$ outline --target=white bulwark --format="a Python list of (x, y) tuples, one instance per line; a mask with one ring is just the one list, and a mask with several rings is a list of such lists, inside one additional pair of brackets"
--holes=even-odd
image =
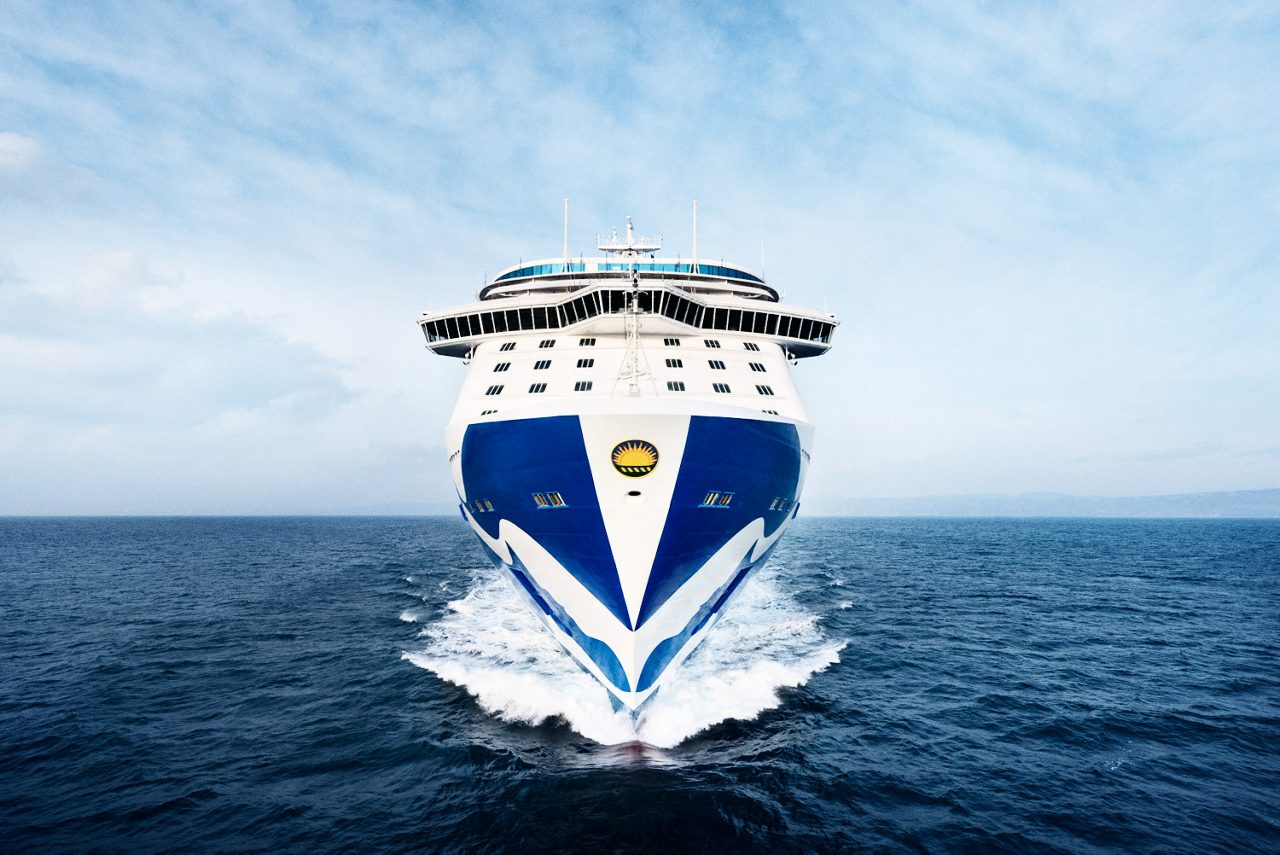
[(482, 289), (479, 302), (420, 316), (429, 349), (468, 362), (466, 378), (445, 434), (461, 511), (494, 563), (513, 583), (565, 649), (625, 707), (638, 708), (707, 634), (744, 583), (762, 565), (798, 509), (814, 433), (789, 372), (796, 360), (825, 353), (837, 322), (831, 315), (784, 306), (761, 276), (742, 267), (657, 256), (661, 240), (635, 237), (628, 217), (626, 234), (599, 241), (600, 257), (546, 259), (505, 269)]

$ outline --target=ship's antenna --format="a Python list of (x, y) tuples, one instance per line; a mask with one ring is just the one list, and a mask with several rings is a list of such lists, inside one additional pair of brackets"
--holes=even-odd
[(570, 260), (569, 249), (569, 200), (566, 196), (563, 201), (563, 217), (564, 221), (563, 232), (563, 256), (567, 266)]
[(691, 272), (696, 275), (698, 273), (697, 256), (697, 200), (692, 200), (692, 255)]

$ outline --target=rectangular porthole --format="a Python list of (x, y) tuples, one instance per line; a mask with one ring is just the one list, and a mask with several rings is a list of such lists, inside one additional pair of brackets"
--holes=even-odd
[(685, 391), (685, 383), (681, 381), (667, 381), (667, 389), (670, 391)]
[(679, 368), (683, 367), (683, 363), (681, 359), (677, 358), (668, 358), (664, 360), (667, 368)]
[(529, 394), (537, 394), (545, 392), (547, 388), (547, 383), (535, 383), (530, 385), (529, 390)]
[(751, 371), (763, 373), (767, 370), (765, 366), (761, 363), (755, 362), (750, 363)]
[(718, 340), (704, 340), (704, 343), (707, 348), (719, 348), (722, 346)]
[(511, 363), (509, 362), (503, 362), (495, 365), (493, 370), (495, 373), (507, 371), (510, 367)]
[(762, 409), (762, 413), (763, 412), (767, 414), (778, 415), (778, 411), (770, 409)]
[(771, 396), (775, 394), (771, 387), (766, 385), (757, 385), (756, 388), (758, 392), (762, 395)]
[(751, 342), (743, 342), (746, 350), (759, 352), (760, 348), (758, 344)]
[(664, 346), (671, 347), (680, 347), (680, 339), (676, 338), (664, 338)]
[(487, 388), (485, 395), (490, 396), (499, 395), (503, 391), (504, 385), (493, 385)]
[(725, 508), (730, 506), (735, 494), (731, 492), (721, 491), (708, 491), (699, 507), (708, 508)]
[(581, 338), (579, 342), (579, 346), (584, 347), (590, 347), (596, 345), (596, 338)]
[(551, 360), (539, 360), (535, 362), (534, 369), (537, 370), (544, 370), (548, 369), (551, 365)]
[(483, 416), (499, 412), (495, 409), (487, 409), (481, 411), (480, 415)]
[(540, 509), (567, 508), (568, 506), (561, 493), (557, 492), (531, 493), (536, 506)]
[(556, 341), (553, 339), (551, 340), (543, 340), (539, 342), (539, 348), (551, 348), (555, 346)]
[(577, 360), (577, 368), (590, 368), (594, 366), (595, 359), (591, 358), (583, 358)]
[(593, 385), (593, 381), (579, 381), (575, 382), (574, 390), (580, 392), (587, 391), (591, 391)]
[(714, 383), (713, 388), (716, 393), (726, 394), (731, 393), (731, 389), (729, 385), (724, 383)]
[(708, 360), (708, 364), (710, 368), (718, 370), (725, 370), (726, 366), (724, 362), (720, 360)]
[(507, 342), (502, 344), (500, 350), (504, 352), (513, 350), (516, 346), (516, 342)]

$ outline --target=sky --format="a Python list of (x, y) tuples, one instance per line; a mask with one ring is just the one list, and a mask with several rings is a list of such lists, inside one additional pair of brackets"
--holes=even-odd
[(562, 198), (571, 199), (571, 251), (579, 252), (632, 215), (640, 233), (662, 232), (668, 252), (689, 253), (690, 200), (699, 200), (699, 254), (759, 268), (790, 303), (834, 312), (841, 321), (830, 352), (795, 369), (818, 439), (804, 501), (816, 514), (846, 498), (1049, 492), (1113, 496), (1280, 488), (1280, 6), (1273, 3), (644, 4), (7, 2), (0, 4), (0, 514), (223, 514), (448, 511), (455, 503), (442, 437), (465, 368), (424, 349), (417, 315), (471, 300), (486, 277), (518, 261), (560, 254)]

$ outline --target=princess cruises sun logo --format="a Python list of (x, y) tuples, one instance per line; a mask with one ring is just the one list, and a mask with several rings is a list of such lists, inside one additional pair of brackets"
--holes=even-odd
[(645, 476), (656, 468), (659, 458), (658, 450), (652, 443), (638, 439), (630, 439), (616, 445), (611, 454), (612, 463), (617, 471), (625, 476), (635, 478)]

